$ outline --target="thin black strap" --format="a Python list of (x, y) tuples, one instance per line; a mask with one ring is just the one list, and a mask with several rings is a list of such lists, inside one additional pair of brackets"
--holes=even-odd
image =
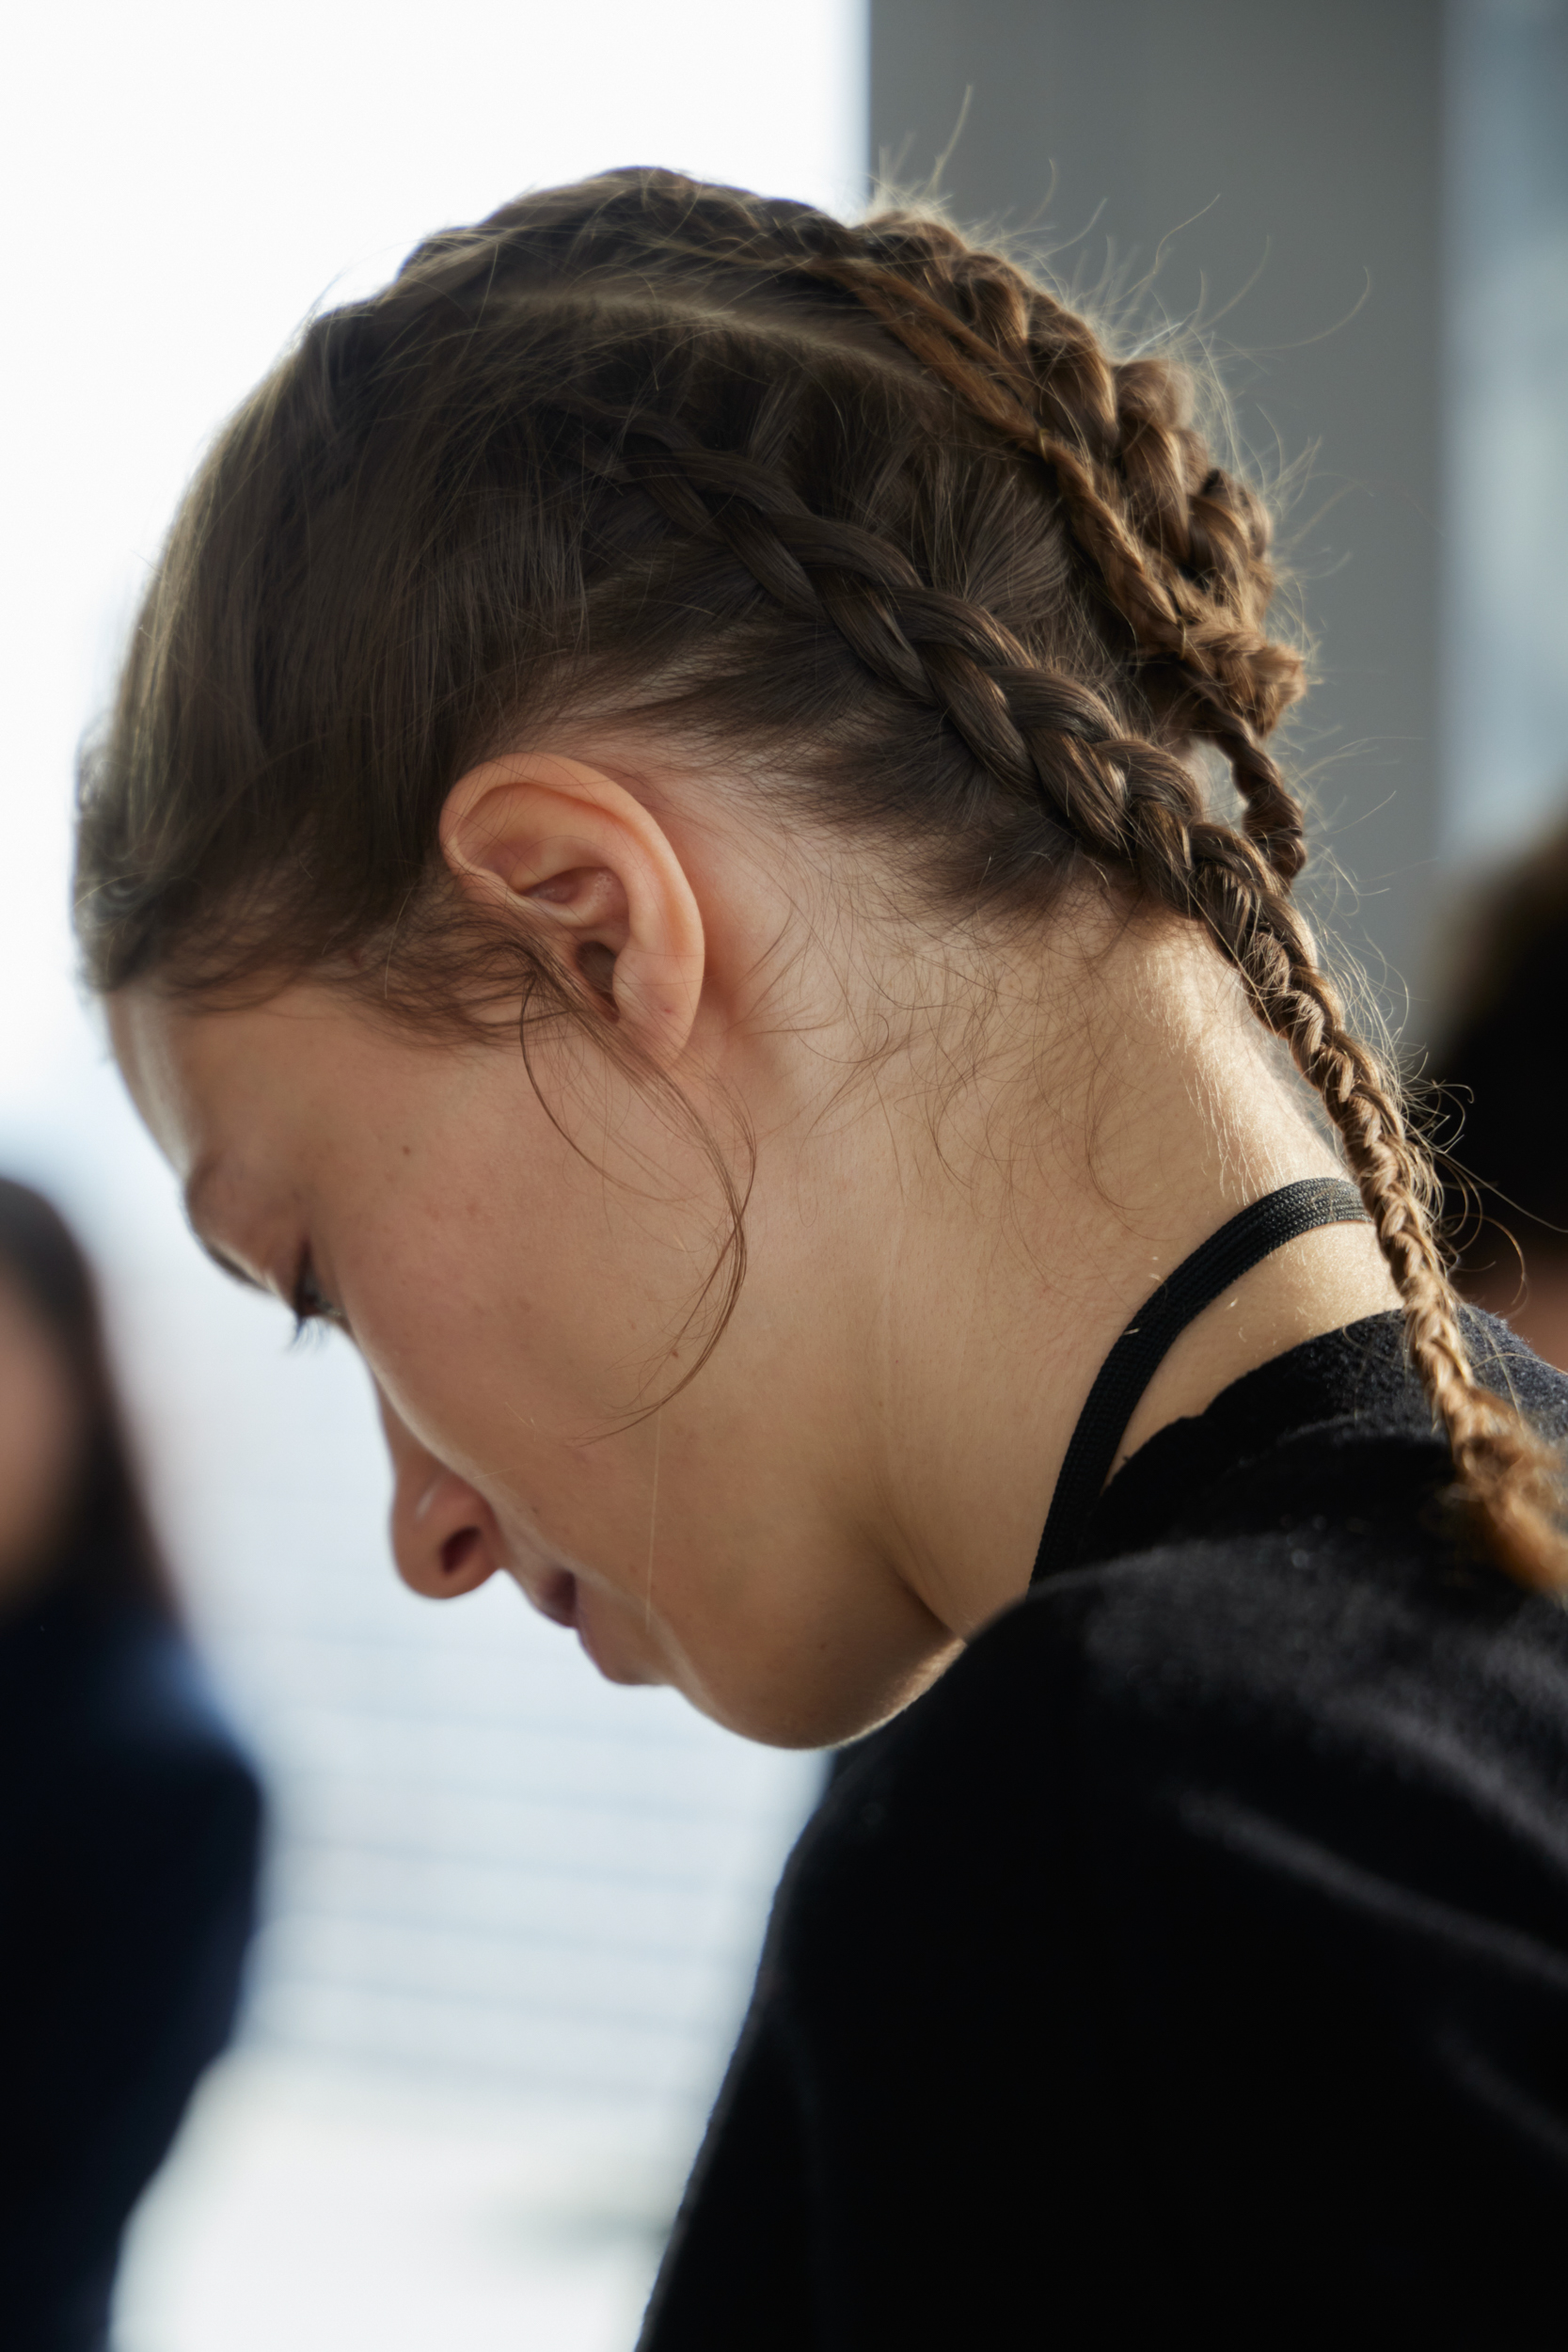
[(1074, 1566), (1088, 1522), (1135, 1407), (1153, 1375), (1180, 1333), (1232, 1283), (1291, 1239), (1322, 1226), (1353, 1221), (1370, 1222), (1355, 1186), (1348, 1181), (1318, 1178), (1292, 1183), (1247, 1206), (1194, 1252), (1156, 1289), (1111, 1349), (1084, 1405), (1059, 1474), (1030, 1582)]

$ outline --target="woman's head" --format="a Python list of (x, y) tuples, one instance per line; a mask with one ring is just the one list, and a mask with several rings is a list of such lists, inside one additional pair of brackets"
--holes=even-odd
[[(742, 1296), (743, 1247), (778, 1212), (751, 1184), (783, 1135), (911, 1083), (911, 1041), (925, 1041), (924, 1082), (950, 1106), (978, 1065), (1037, 1078), (1084, 977), (1065, 949), (1133, 925), (1157, 961), (1174, 930), (1229, 963), (1231, 997), (1286, 1043), (1336, 1124), (1410, 1311), (1412, 1344), (1488, 1525), (1525, 1570), (1546, 1573), (1515, 1431), (1474, 1388), (1423, 1210), (1424, 1168), (1375, 1060), (1352, 1038), (1289, 898), (1303, 854), (1299, 815), (1264, 742), (1301, 684), (1299, 658), (1265, 632), (1272, 580), (1261, 506), (1212, 459), (1188, 417), (1185, 379), (1162, 358), (1111, 359), (1091, 329), (1044, 289), (935, 222), (897, 213), (851, 229), (813, 211), (640, 171), (529, 199), (420, 248), (384, 294), (317, 320), (220, 439), (188, 500), (143, 612), (114, 720), (84, 777), (79, 916), (89, 970), (180, 1151), (198, 1152), (191, 1072), (147, 1022), (179, 1029), (213, 1089), (231, 1085), (192, 1025), (221, 1005), (259, 1067), (305, 1068), (297, 1042), (335, 1019), (431, 1057), (432, 1120), (461, 1120), (458, 1078), (519, 1033), (541, 1085), (529, 1152), (577, 1153), (574, 1202), (641, 1200), (641, 1240), (618, 1346), (583, 1342), (583, 1394), (627, 1424), (693, 1375)], [(395, 1131), (409, 1061), (363, 1116), (385, 1126), (382, 1168), (420, 1156)], [(1197, 755), (1223, 759), (1240, 797), (1237, 823), (1211, 807)], [(455, 1435), (410, 1388), (405, 1406), (450, 1460)], [(341, 1053), (323, 1083), (323, 1121), (349, 1081)], [(457, 1208), (420, 1208), (436, 1253)], [(449, 1182), (472, 1146), (448, 1127)], [(800, 1051), (816, 1052), (816, 1095), (802, 1093)]]
[(0, 1178), (0, 1613), (46, 1585), (66, 1581), (88, 1597), (142, 1599), (166, 1609), (167, 1588), (139, 1497), (109, 1373), (92, 1279), (81, 1251), (57, 1214), (37, 1191)]

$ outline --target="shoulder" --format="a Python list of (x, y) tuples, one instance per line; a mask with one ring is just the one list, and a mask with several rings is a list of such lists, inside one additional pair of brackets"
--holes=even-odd
[[(1025, 1949), (1040, 1936), (1062, 1965), (1075, 1942), (1125, 1934), (1158, 1943), (1157, 1888), (1184, 1887), (1164, 1920), (1172, 1934), (1202, 1936), (1206, 1903), (1232, 1906), (1250, 1869), (1258, 1885), (1312, 1850), (1321, 1887), (1354, 1870), (1434, 1901), (1544, 1918), (1568, 1945), (1568, 1862), (1557, 1829), (1568, 1793), (1568, 1613), (1455, 1552), (1434, 1510), (1448, 1459), (1406, 1374), (1391, 1317), (1318, 1343), (1252, 1377), (1199, 1421), (1163, 1431), (1108, 1489), (1096, 1524), (1111, 1555), (1047, 1581), (986, 1629), (925, 1697), (847, 1756), (798, 1851), (779, 1918), (799, 1954), (838, 1943), (841, 1918), (864, 1941), (906, 1937), (913, 1949)], [(1568, 1406), (1568, 1385), (1480, 1317), (1477, 1335), (1547, 1426)]]
[(852, 1879), (877, 1901), (907, 1876), (930, 1895), (945, 1871), (992, 1915), (1118, 1901), (1130, 1871), (1169, 1866), (1227, 1841), (1237, 1851), (1263, 1816), (1321, 1846), (1466, 1901), (1469, 1877), (1535, 1882), (1568, 1924), (1568, 1899), (1555, 1826), (1568, 1794), (1568, 1614), (1455, 1559), (1406, 1513), (1377, 1520), (1352, 1510), (1293, 1511), (1271, 1525), (1171, 1542), (1080, 1571), (1043, 1588), (996, 1620), (907, 1715), (848, 1755), (800, 1855), (800, 1899), (810, 1913), (817, 1891), (837, 1902)]

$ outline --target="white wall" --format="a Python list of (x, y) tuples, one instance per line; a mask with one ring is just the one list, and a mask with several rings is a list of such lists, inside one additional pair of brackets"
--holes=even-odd
[[(250, 2344), (427, 2343), (439, 2313), (465, 2342), (598, 2343), (626, 2298), (542, 2290), (526, 2232), (481, 2281), (438, 2194), (413, 2194), (424, 2153), (474, 2142), (472, 2100), (504, 2103), (487, 2146), (554, 2145), (592, 2110), (598, 2175), (616, 2149), (654, 2167), (656, 2213), (693, 2137), (742, 2001), (769, 1883), (815, 1782), (815, 1763), (743, 1748), (662, 1693), (610, 1692), (565, 1639), (497, 1588), (439, 1612), (393, 1583), (381, 1531), (386, 1481), (360, 1370), (341, 1343), (290, 1353), (279, 1311), (230, 1291), (183, 1234), (167, 1177), (136, 1129), (72, 984), (66, 913), (71, 775), (79, 731), (103, 704), (135, 599), (182, 484), (207, 437), (313, 305), (377, 281), (419, 236), (535, 185), (628, 162), (657, 162), (845, 206), (863, 194), (865, 34), (860, 0), (800, 0), (785, 13), (723, 0), (601, 1), (592, 8), (469, 0), (418, 10), (396, 0), (277, 0), (268, 8), (60, 0), (8, 20), (0, 158), (6, 223), (0, 814), (0, 1168), (46, 1183), (98, 1253), (179, 1574), (221, 1680), (273, 1780), (278, 1835), (270, 1923), (260, 1945), (245, 2057), (208, 2096), (197, 2131), (141, 2227), (123, 2328), (136, 2352)], [(307, 2238), (299, 2150), (309, 2143), (319, 2202), (323, 2148), (380, 2151), (386, 2198), (356, 2192), (355, 2230)], [(436, 2125), (387, 2086), (416, 2081), (447, 2120)], [(331, 2070), (360, 2088), (322, 2122)]]

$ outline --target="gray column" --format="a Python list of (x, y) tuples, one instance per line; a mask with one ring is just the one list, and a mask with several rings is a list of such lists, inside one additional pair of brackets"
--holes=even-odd
[(1449, 0), (1448, 519), (1444, 857), (1457, 879), (1518, 848), (1544, 826), (1568, 815), (1568, 0)]
[(1442, 7), (1429, 0), (872, 0), (872, 151), (908, 185), (928, 172), (955, 130), (969, 87), (969, 112), (943, 178), (958, 216), (1044, 228), (1058, 276), (1084, 288), (1153, 281), (1133, 312), (1206, 325), (1234, 395), (1239, 434), (1270, 469), (1301, 468), (1281, 529), (1297, 574), (1322, 679), (1291, 729), (1291, 755), (1307, 780), (1329, 851), (1359, 887), (1332, 894), (1329, 921), (1363, 957), (1396, 1015), (1421, 948), (1434, 884), (1443, 797), (1438, 781), (1442, 439), (1441, 436)]

